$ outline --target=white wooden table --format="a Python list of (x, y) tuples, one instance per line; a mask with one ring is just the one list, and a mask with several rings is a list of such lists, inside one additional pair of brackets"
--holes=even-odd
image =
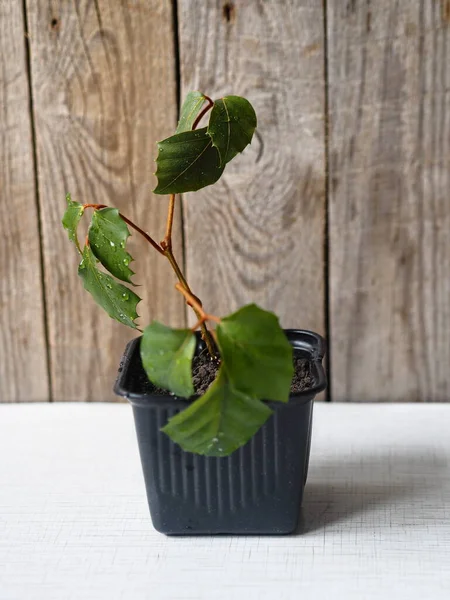
[(228, 537), (168, 538), (154, 531), (148, 514), (130, 407), (126, 405), (47, 404), (43, 405), (0, 405), (0, 600), (253, 600), (340, 599), (448, 600), (450, 593), (450, 405), (316, 405), (311, 466), (304, 502), (302, 531), (291, 537)]

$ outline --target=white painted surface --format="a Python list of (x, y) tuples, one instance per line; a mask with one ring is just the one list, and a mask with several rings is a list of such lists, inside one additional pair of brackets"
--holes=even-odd
[(27, 405), (0, 405), (0, 600), (290, 600), (443, 599), (450, 598), (450, 405), (316, 405), (311, 467), (304, 504), (303, 534), (289, 537), (168, 538), (154, 531), (148, 515), (130, 408), (126, 405), (64, 404)]

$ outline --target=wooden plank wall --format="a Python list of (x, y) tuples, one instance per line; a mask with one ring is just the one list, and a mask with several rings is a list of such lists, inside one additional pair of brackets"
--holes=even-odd
[(26, 48), (24, 33), (24, 17), (21, 2), (0, 2), (0, 200), (1, 204), (0, 237), (2, 243), (0, 251), (0, 400), (6, 402), (22, 399), (45, 400), (49, 397), (48, 369), (44, 318), (44, 303), (41, 276), (41, 264), (38, 215), (36, 200), (36, 194)]
[[(251, 300), (277, 312), (285, 326), (312, 328), (328, 336), (331, 353), (331, 397), (334, 401), (447, 401), (450, 396), (449, 354), (450, 301), (449, 100), (450, 4), (445, 0), (328, 0), (319, 3), (314, 0), (134, 0), (111, 2), (104, 0), (5, 0), (0, 7), (0, 201), (2, 205), (0, 275), (0, 401), (61, 400), (113, 401), (111, 388), (122, 349), (131, 331), (108, 319), (85, 294), (76, 275), (77, 255), (72, 253), (60, 224), (67, 190), (78, 200), (115, 205), (158, 238), (162, 237), (167, 199), (152, 196), (155, 141), (173, 133), (178, 107), (178, 94), (197, 87), (214, 97), (228, 92), (249, 96), (259, 115), (258, 137), (241, 158), (231, 163), (218, 185), (183, 198), (184, 218), (177, 210), (176, 245), (181, 257), (184, 226), (184, 261), (192, 286), (212, 312), (226, 313)], [(143, 284), (142, 323), (153, 317), (181, 326), (186, 320), (183, 304), (172, 291), (173, 277), (164, 261), (133, 236), (134, 254), (139, 256), (136, 281)]]
[(449, 194), (450, 172), (450, 3), (435, 1), (352, 1), (328, 0), (328, 68), (330, 183), (330, 332), (333, 379), (332, 394), (336, 401), (448, 401), (450, 397), (450, 202)]
[(229, 165), (217, 185), (185, 197), (185, 233), (187, 241), (187, 272), (194, 289), (208, 301), (208, 310), (218, 314), (226, 314), (245, 303), (254, 301), (277, 313), (285, 327), (304, 326), (324, 333), (324, 253), (325, 181), (323, 4), (296, 0), (284, 2), (282, 11), (278, 0), (250, 0), (238, 3), (204, 2), (181, 0), (179, 4), (180, 55), (183, 94), (190, 89), (201, 89), (213, 97), (232, 92), (250, 98), (258, 115), (258, 136), (242, 157)]
[[(151, 196), (154, 142), (171, 134), (176, 124), (177, 110), (172, 9), (171, 2), (156, 0), (134, 3), (111, 3), (106, 0), (53, 3), (52, 9), (47, 0), (29, 0), (28, 7), (33, 105), (35, 119), (39, 198), (42, 216), (45, 271), (53, 399), (58, 400), (113, 400), (112, 385), (122, 351), (132, 332), (109, 319), (85, 293), (77, 275), (78, 256), (68, 248), (67, 237), (60, 225), (64, 196), (68, 190), (77, 201), (101, 203), (114, 206), (155, 234), (158, 239), (163, 237), (167, 199)], [(135, 249), (132, 254), (141, 256), (134, 281), (145, 284), (140, 311), (144, 323), (149, 321), (150, 314), (180, 326), (184, 321), (184, 307), (176, 293), (163, 294), (162, 290), (173, 287), (171, 272), (161, 257), (143, 242), (133, 239)], [(178, 223), (176, 238), (180, 247), (181, 231)]]

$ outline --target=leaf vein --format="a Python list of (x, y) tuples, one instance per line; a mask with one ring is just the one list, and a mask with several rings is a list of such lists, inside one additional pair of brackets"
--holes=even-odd
[(206, 151), (212, 143), (212, 140), (210, 140), (203, 150), (190, 164), (162, 189), (161, 192), (162, 192), (172, 185), (197, 162)]

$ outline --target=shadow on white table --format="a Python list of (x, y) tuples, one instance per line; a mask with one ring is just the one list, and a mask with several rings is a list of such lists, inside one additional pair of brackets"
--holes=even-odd
[(215, 537), (169, 538), (155, 532), (150, 522), (130, 407), (126, 405), (52, 405), (0, 406), (0, 600), (274, 600), (381, 600), (447, 600), (450, 596), (450, 435), (450, 405), (334, 405), (316, 404), (310, 469), (298, 535), (283, 537)]
[(372, 526), (380, 523), (380, 514), (385, 522), (389, 518), (390, 527), (412, 524), (426, 512), (442, 509), (443, 494), (448, 487), (449, 468), (447, 453), (438, 454), (435, 445), (425, 446), (422, 439), (417, 450), (400, 450), (394, 449), (387, 453), (363, 454), (358, 461), (349, 457), (345, 460), (327, 460), (326, 464), (314, 462), (306, 490), (298, 534), (303, 534), (326, 528), (339, 529), (346, 522), (363, 524), (369, 520)]

